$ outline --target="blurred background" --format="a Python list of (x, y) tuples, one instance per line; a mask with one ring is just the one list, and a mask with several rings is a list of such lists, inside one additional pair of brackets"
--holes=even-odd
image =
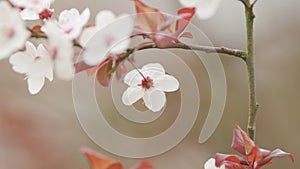
[[(138, 160), (122, 158), (111, 154), (103, 150), (91, 141), (82, 129), (76, 117), (72, 99), (72, 83), (55, 79), (51, 84), (47, 82), (42, 91), (33, 97), (29, 94), (24, 76), (14, 73), (7, 60), (2, 60), (0, 65), (0, 169), (48, 169), (59, 168), (68, 169), (89, 168), (87, 160), (78, 150), (83, 146), (87, 146), (108, 156), (123, 162), (127, 168), (135, 164)], [(269, 1), (259, 0), (255, 9), (256, 16), (255, 25), (255, 56), (257, 84), (257, 95), (260, 106), (258, 113), (256, 143), (267, 149), (274, 149), (278, 147), (294, 154), (296, 161), (292, 165), (288, 159), (274, 159), (274, 164), (265, 168), (279, 169), (286, 168), (296, 169), (300, 167), (300, 132), (300, 78), (299, 74), (300, 68), (300, 21), (299, 0), (275, 0)], [(201, 97), (200, 112), (195, 125), (190, 133), (177, 147), (162, 155), (148, 159), (156, 168), (201, 169), (205, 161), (217, 152), (228, 153), (235, 153), (230, 147), (232, 136), (232, 131), (237, 124), (246, 129), (248, 104), (247, 75), (245, 66), (241, 60), (224, 55), (220, 55), (225, 70), (227, 81), (227, 100), (224, 114), (222, 120), (213, 136), (204, 144), (199, 144), (197, 140), (208, 110), (210, 101), (210, 85), (206, 70), (201, 63), (195, 64), (195, 57), (186, 57), (185, 61), (190, 65), (198, 83)], [(234, 48), (244, 49), (245, 43), (245, 34), (244, 13), (241, 3), (236, 0), (224, 0), (215, 16), (209, 20), (203, 21), (195, 17), (192, 22), (205, 33), (215, 46), (226, 46)], [(56, 11), (56, 16), (64, 9), (75, 7), (81, 11), (86, 7), (90, 8), (92, 15), (90, 22), (94, 22), (94, 17), (100, 9), (110, 9), (117, 13), (134, 13), (133, 3), (128, 0), (112, 0), (108, 1), (102, 0), (95, 1), (89, 0), (57, 0), (53, 5)], [(173, 109), (168, 109), (168, 116), (163, 116), (159, 123), (152, 127), (147, 126), (148, 135), (154, 135), (170, 126), (177, 116), (175, 105)], [(147, 4), (152, 5), (174, 15), (180, 6), (176, 0), (143, 0)], [(123, 132), (133, 133), (140, 132), (136, 134), (142, 136), (144, 130), (127, 127), (124, 121), (113, 120), (111, 125)], [(98, 102), (104, 105), (111, 105), (101, 98), (110, 98), (110, 90), (96, 86)], [(178, 93), (168, 94), (168, 100), (178, 100)], [(107, 109), (106, 113), (115, 113), (113, 107), (111, 111)], [(180, 50), (179, 55), (188, 55)]]

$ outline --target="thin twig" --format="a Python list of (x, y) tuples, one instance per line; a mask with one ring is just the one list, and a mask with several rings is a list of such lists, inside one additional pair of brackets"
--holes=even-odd
[[(162, 49), (177, 49), (190, 50), (201, 51), (207, 53), (216, 53), (225, 54), (239, 58), (245, 61), (246, 61), (246, 52), (236, 49), (232, 49), (225, 47), (214, 47), (208, 46), (192, 45), (188, 45), (178, 42), (180, 43), (175, 43), (164, 48)], [(153, 43), (149, 43), (147, 44), (142, 46), (134, 47), (136, 48), (131, 48), (127, 50), (127, 55), (125, 56), (129, 57), (134, 51), (144, 50), (147, 49), (160, 48)]]

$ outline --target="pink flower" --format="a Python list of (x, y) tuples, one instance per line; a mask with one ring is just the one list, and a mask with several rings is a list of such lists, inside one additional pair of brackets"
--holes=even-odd
[(5, 1), (1, 1), (0, 4), (0, 60), (7, 57), (13, 53), (23, 48), (27, 39), (29, 38), (30, 34), (26, 29), (25, 25), (23, 21), (20, 16), (19, 11), (11, 7), (10, 4)]
[(73, 43), (62, 30), (56, 22), (50, 20), (45, 23), (45, 29), (47, 30), (46, 35), (47, 33), (49, 45), (48, 50), (52, 59), (54, 67), (54, 70), (57, 76), (61, 79), (65, 80), (69, 80), (73, 78), (74, 72), (75, 70), (73, 60), (74, 54)]
[(158, 63), (151, 63), (153, 64), (148, 64), (142, 67), (142, 69), (137, 70), (133, 70), (126, 74), (124, 78), (124, 82), (130, 87), (123, 93), (122, 100), (125, 105), (131, 105), (136, 102), (140, 99), (143, 98), (146, 107), (152, 111), (157, 112), (161, 110), (164, 106), (166, 102), (166, 97), (164, 92), (173, 92), (179, 89), (179, 83), (175, 77), (166, 74), (164, 68)]
[(90, 10), (87, 8), (80, 14), (78, 10), (74, 8), (73, 8), (69, 10), (65, 10), (60, 13), (58, 21), (58, 24), (69, 39), (75, 39), (79, 37), (81, 33), (83, 28), (87, 23), (89, 19), (90, 15)]
[(9, 60), (13, 67), (13, 70), (17, 72), (22, 74), (26, 74), (26, 78), (24, 79), (27, 79), (28, 89), (31, 94), (36, 94), (41, 90), (44, 85), (45, 79), (46, 78), (50, 81), (54, 80), (53, 79), (52, 61), (51, 60), (50, 55), (41, 43), (36, 50), (35, 46), (30, 42), (26, 42), (26, 50), (21, 52), (18, 52), (12, 55)]
[(196, 11), (197, 16), (201, 19), (208, 19), (215, 15), (216, 12), (219, 7), (219, 6), (222, 1), (223, 0), (179, 0), (179, 1), (183, 6), (188, 7), (196, 7), (197, 9), (197, 13)]
[(54, 11), (53, 9), (50, 9), (50, 5), (55, 1), (53, 0), (10, 0), (11, 3), (16, 6), (22, 9), (20, 13), (23, 19), (26, 20), (47, 19), (51, 17)]

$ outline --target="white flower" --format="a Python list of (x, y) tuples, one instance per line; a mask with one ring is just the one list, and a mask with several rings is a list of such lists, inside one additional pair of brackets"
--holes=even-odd
[(59, 16), (58, 23), (61, 28), (65, 34), (67, 34), (70, 39), (74, 39), (79, 37), (83, 28), (87, 23), (89, 19), (90, 15), (90, 10), (87, 8), (80, 14), (78, 10), (74, 8), (71, 9), (62, 11)]
[(214, 16), (222, 0), (179, 0), (179, 1), (183, 6), (190, 7), (196, 7), (197, 9), (197, 16), (201, 19), (208, 19), (213, 16)]
[(64, 34), (55, 21), (50, 21), (50, 20), (45, 23), (45, 29), (47, 29), (46, 33), (48, 37), (49, 45), (49, 52), (54, 63), (54, 68), (56, 75), (60, 78), (64, 80), (71, 80), (74, 74), (74, 67), (73, 58), (74, 54), (73, 45), (72, 41)]
[(18, 50), (19, 50), (24, 47), (26, 41), (29, 37), (30, 35), (29, 31), (27, 31), (24, 23), (20, 16), (19, 11), (11, 7), (9, 3), (5, 1), (1, 1), (0, 4), (0, 60), (7, 57)]
[(124, 82), (130, 87), (123, 93), (122, 100), (125, 105), (131, 105), (136, 102), (140, 99), (143, 98), (146, 107), (154, 112), (160, 111), (164, 106), (166, 102), (166, 97), (164, 92), (172, 92), (178, 90), (179, 86), (179, 82), (172, 76), (165, 74), (164, 68), (158, 63), (153, 63), (145, 65), (141, 68), (143, 69), (135, 70), (130, 71), (124, 78)]
[(48, 12), (52, 14), (54, 10), (52, 9), (50, 9), (50, 5), (55, 1), (53, 0), (10, 0), (11, 3), (18, 7), (23, 8), (21, 12), (20, 13), (23, 19), (26, 20), (35, 20), (40, 19), (39, 13), (40, 15), (43, 11)]
[(112, 54), (118, 54), (127, 49), (130, 43), (130, 39), (129, 38), (132, 33), (134, 26), (134, 22), (132, 17), (126, 14), (121, 15), (117, 18), (111, 11), (105, 10), (98, 13), (96, 19), (96, 26), (91, 28), (86, 28), (83, 33), (80, 39), (80, 43), (85, 46), (85, 50), (82, 57), (85, 63), (89, 65), (96, 65), (103, 61), (108, 52)]
[(36, 94), (40, 91), (44, 84), (46, 78), (50, 81), (54, 80), (53, 79), (52, 62), (49, 54), (41, 43), (36, 50), (35, 46), (30, 42), (26, 42), (26, 50), (22, 52), (18, 52), (12, 55), (9, 60), (10, 64), (12, 64), (13, 68), (13, 70), (17, 72), (22, 74), (26, 74), (26, 78), (24, 79), (27, 79), (28, 89), (31, 94)]
[(213, 158), (211, 158), (205, 163), (204, 168), (205, 169), (226, 169), (225, 166), (226, 165), (222, 165), (221, 167), (216, 167), (215, 163), (215, 159)]

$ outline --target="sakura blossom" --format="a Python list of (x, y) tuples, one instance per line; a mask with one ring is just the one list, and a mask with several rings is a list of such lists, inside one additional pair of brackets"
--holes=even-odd
[(225, 169), (225, 166), (223, 165), (220, 167), (216, 167), (215, 163), (215, 159), (213, 158), (211, 158), (205, 163), (204, 168), (205, 169)]
[(38, 93), (42, 88), (43, 87), (45, 82), (45, 78), (46, 78), (50, 81), (54, 80), (53, 79), (53, 75), (52, 64), (51, 60), (50, 55), (42, 44), (39, 45), (37, 49), (36, 48), (31, 42), (26, 42), (26, 50), (21, 52), (18, 52), (12, 55), (9, 60), (10, 64), (12, 64), (13, 68), (13, 70), (17, 72), (18, 73), (24, 74), (26, 75), (25, 79), (27, 80), (28, 88), (29, 92), (34, 95)]
[(11, 3), (16, 6), (22, 9), (20, 13), (22, 19), (27, 20), (28, 20), (47, 19), (51, 17), (54, 11), (54, 9), (51, 9), (50, 6), (54, 1), (55, 0), (10, 0)]
[(28, 39), (30, 35), (29, 31), (27, 31), (24, 23), (20, 16), (19, 11), (11, 7), (9, 3), (5, 1), (1, 1), (0, 4), (0, 60), (9, 57), (12, 53), (17, 51), (23, 48), (27, 39)]
[(93, 66), (98, 64), (104, 60), (107, 54), (118, 54), (124, 51), (129, 47), (130, 41), (129, 37), (130, 37), (133, 31), (134, 27), (134, 21), (132, 17), (126, 14), (121, 15), (117, 17), (110, 11), (105, 10), (101, 12), (97, 15), (96, 22), (96, 28), (88, 28), (84, 31), (80, 41), (85, 46), (85, 50), (82, 56), (83, 61), (88, 65)]
[(205, 20), (211, 18), (213, 16), (214, 16), (222, 1), (223, 0), (179, 0), (179, 1), (183, 6), (188, 7), (196, 7), (197, 9), (197, 16), (201, 19)]
[(78, 10), (74, 8), (73, 8), (69, 10), (65, 10), (60, 13), (58, 20), (58, 24), (66, 35), (67, 35), (69, 39), (75, 39), (79, 37), (81, 33), (83, 28), (87, 23), (89, 19), (90, 15), (90, 10), (87, 8), (80, 14)]
[(45, 25), (45, 29), (47, 30), (46, 35), (47, 33), (49, 45), (48, 50), (52, 59), (52, 61), (54, 65), (54, 70), (56, 74), (59, 78), (64, 80), (68, 80), (72, 79), (74, 72), (74, 67), (73, 58), (74, 54), (73, 43), (64, 33), (60, 28), (58, 24), (54, 21), (51, 20), (47, 21)]
[(167, 75), (162, 65), (158, 63), (152, 63), (145, 65), (140, 69), (135, 69), (126, 74), (123, 80), (130, 87), (123, 93), (122, 100), (125, 105), (129, 106), (141, 99), (142, 97), (146, 107), (152, 111), (157, 112), (161, 110), (164, 106), (166, 102), (166, 96), (164, 92), (173, 92), (179, 90), (179, 83), (176, 78), (170, 75)]

